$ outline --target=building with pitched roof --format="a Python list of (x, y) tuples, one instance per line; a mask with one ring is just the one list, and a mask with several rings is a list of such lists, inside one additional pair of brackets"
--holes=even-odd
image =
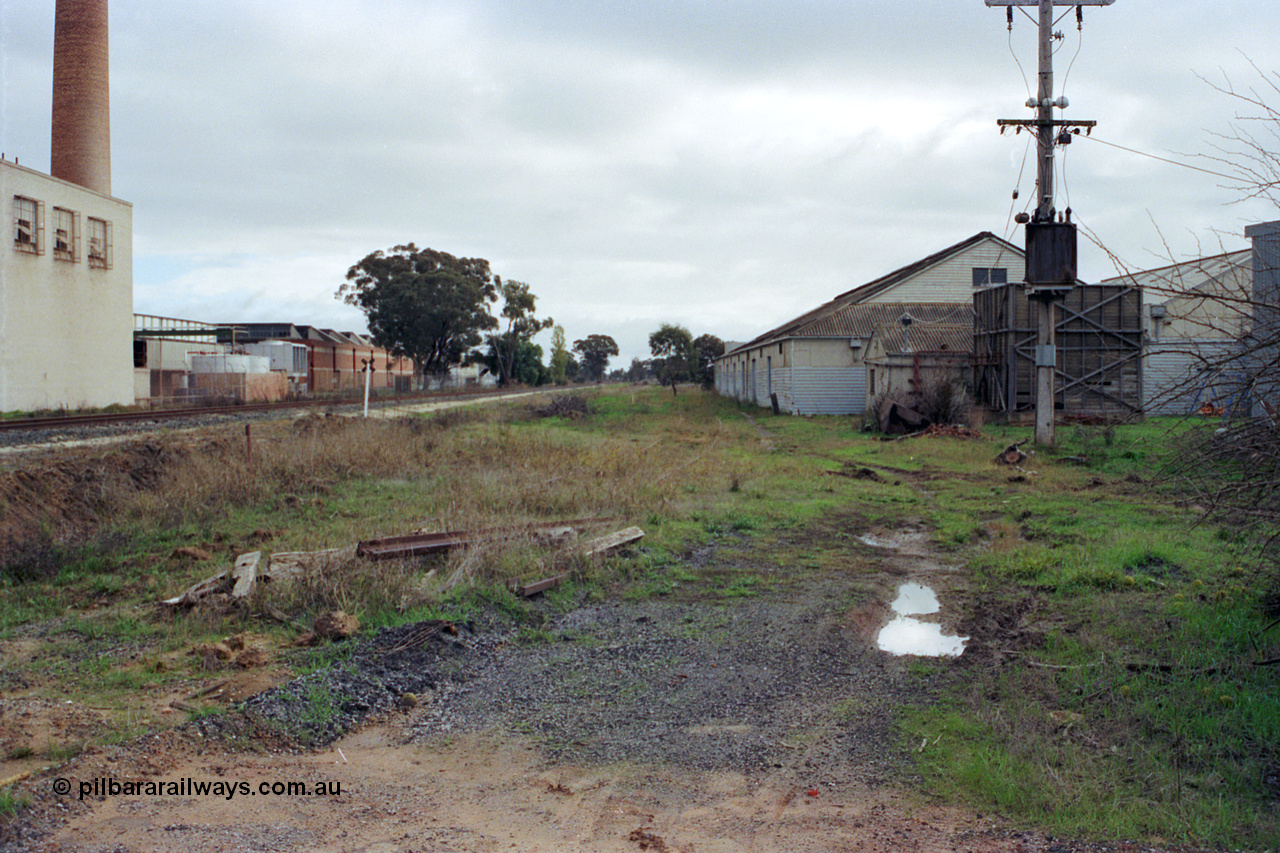
[(1245, 249), (1140, 271), (1105, 280), (1101, 284), (1137, 287), (1142, 291), (1142, 320), (1144, 328), (1142, 405), (1146, 414), (1184, 414), (1200, 409), (1214, 410), (1228, 406), (1242, 383), (1238, 375), (1249, 370), (1242, 358), (1241, 342), (1251, 333), (1253, 322), (1253, 250)]
[(849, 291), (742, 344), (731, 347), (716, 362), (716, 388), (719, 394), (769, 407), (776, 395), (779, 410), (794, 414), (863, 414), (875, 397), (870, 391), (870, 373), (866, 357), (868, 346), (878, 327), (900, 325), (904, 316), (922, 325), (972, 326), (974, 291), (1024, 279), (1024, 250), (990, 232), (982, 232)]
[(870, 403), (884, 396), (910, 405), (940, 384), (966, 383), (971, 380), (970, 364), (973, 345), (972, 311), (967, 316), (957, 315), (958, 322), (930, 323), (917, 322), (909, 313), (903, 316), (910, 323), (896, 322), (878, 325), (866, 345), (864, 358), (868, 375), (867, 396)]

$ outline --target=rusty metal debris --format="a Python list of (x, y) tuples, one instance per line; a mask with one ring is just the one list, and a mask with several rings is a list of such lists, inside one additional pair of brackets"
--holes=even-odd
[(525, 598), (555, 587), (567, 580), (571, 577), (571, 572), (565, 572), (527, 584), (520, 584), (516, 583), (512, 585), (512, 591)]
[(578, 528), (602, 525), (618, 520), (615, 518), (590, 518), (566, 521), (528, 524), (474, 531), (418, 532), (409, 535), (361, 541), (356, 547), (356, 555), (366, 559), (400, 559), (446, 552), (454, 548), (468, 546), (484, 542), (496, 542), (531, 536), (548, 540), (553, 544), (562, 544), (576, 537)]
[[(279, 552), (265, 558), (260, 550), (239, 555), (232, 568), (202, 580), (179, 595), (161, 602), (170, 606), (193, 606), (209, 598), (241, 600), (251, 595), (259, 583), (287, 582), (302, 575), (326, 571), (334, 564), (360, 557), (368, 560), (401, 559), (446, 552), (456, 548), (528, 537), (551, 547), (569, 547), (578, 542), (578, 530), (616, 522), (617, 518), (602, 517), (553, 522), (532, 523), (474, 531), (418, 532), (404, 536), (366, 540), (349, 547), (309, 552)], [(580, 548), (583, 556), (592, 557), (638, 540), (645, 534), (637, 527), (630, 528), (582, 542)], [(521, 595), (531, 595), (563, 582), (567, 573), (515, 588)], [(268, 613), (281, 621), (294, 621), (268, 605)]]
[(442, 632), (452, 636), (458, 636), (458, 630), (455, 624), (447, 620), (424, 620), (417, 628), (394, 645), (387, 648), (377, 648), (378, 652), (385, 656), (400, 651), (423, 645), (431, 638)]

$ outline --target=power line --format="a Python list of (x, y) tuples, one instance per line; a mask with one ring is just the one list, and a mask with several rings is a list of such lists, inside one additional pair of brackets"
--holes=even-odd
[[(1077, 20), (1078, 35), (1076, 52), (1075, 52), (1064, 76), (1061, 87), (1062, 94), (1066, 95), (1068, 82), (1072, 68), (1081, 51), (1083, 42), (1083, 32), (1082, 19), (1078, 13)], [(1080, 7), (1077, 7), (1077, 13), (1079, 12)]]
[(1084, 138), (1137, 155), (1146, 157), (1170, 164), (1190, 169), (1230, 180), (1240, 181), (1240, 177), (1213, 171), (1192, 165), (1140, 151), (1103, 140), (1095, 136), (1089, 135)]
[(1010, 52), (1013, 57), (1022, 77), (1024, 81), (1024, 86), (1029, 99), (1031, 94), (1029, 82), (1015, 51), (1013, 50), (1012, 41), (1012, 28), (1010, 25), (1008, 43)]
[[(1027, 157), (1029, 153), (1032, 137), (1029, 133), (1017, 181), (1014, 188), (1004, 231), (1004, 239), (1009, 240), (1012, 235), (1014, 220), (1014, 213), (1025, 168)], [(1024, 212), (1035, 197), (1034, 191), (1023, 206)], [(1003, 258), (1003, 247), (999, 256)]]

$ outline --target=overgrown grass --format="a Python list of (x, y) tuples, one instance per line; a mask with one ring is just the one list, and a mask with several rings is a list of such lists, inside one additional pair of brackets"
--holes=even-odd
[[(55, 523), (35, 524), (25, 567), (0, 578), (0, 640), (35, 622), (52, 626), (46, 655), (24, 664), (23, 673), (45, 673), (70, 695), (111, 705), (136, 692), (198, 676), (193, 660), (150, 670), (160, 654), (240, 630), (287, 631), (261, 617), (267, 604), (304, 623), (321, 610), (344, 609), (372, 628), (434, 617), (465, 621), (493, 612), (520, 626), (521, 642), (546, 642), (543, 617), (595, 596), (735, 598), (772, 594), (810, 571), (852, 579), (849, 605), (866, 606), (882, 570), (856, 536), (874, 527), (923, 526), (960, 572), (973, 608), (1012, 614), (997, 645), (958, 664), (906, 664), (907, 676), (945, 686), (938, 703), (906, 713), (901, 725), (931, 791), (1067, 835), (1274, 847), (1276, 791), (1263, 780), (1280, 775), (1280, 720), (1274, 666), (1255, 665), (1280, 653), (1280, 632), (1260, 604), (1276, 580), (1257, 568), (1255, 540), (1203, 522), (1203, 513), (1155, 475), (1167, 463), (1182, 425), (1157, 421), (1113, 428), (1061, 426), (1057, 448), (1035, 454), (1018, 470), (994, 465), (994, 454), (1031, 430), (989, 424), (983, 440), (925, 438), (885, 441), (858, 430), (854, 419), (780, 417), (707, 394), (618, 389), (593, 395), (588, 418), (540, 417), (524, 409), (462, 411), (390, 422), (317, 418), (255, 427), (252, 458), (238, 428), (156, 449), (137, 445), (104, 452), (88, 493), (76, 504), (72, 468), (12, 489), (94, 522), (93, 536), (60, 542)], [(531, 522), (595, 517), (642, 526), (647, 537), (628, 553), (592, 563), (521, 534), (428, 560), (371, 563), (348, 555), (290, 586), (264, 587), (246, 608), (158, 615), (153, 602), (225, 567), (242, 551), (313, 551), (416, 530), (516, 529)], [(535, 607), (512, 593), (507, 584), (566, 573), (570, 578)], [(291, 656), (296, 673), (340, 663), (349, 648), (337, 643)], [(318, 690), (306, 698), (317, 728), (332, 716), (334, 698)], [(140, 656), (135, 666), (120, 666), (122, 646)], [(705, 568), (695, 557), (714, 550), (718, 565)], [(79, 664), (69, 648), (74, 640), (90, 653)], [(193, 546), (209, 553), (208, 560), (180, 554)]]
[[(932, 788), (954, 798), (1050, 827), (1056, 832), (1106, 838), (1152, 838), (1265, 847), (1280, 839), (1273, 779), (1280, 764), (1280, 700), (1272, 669), (1257, 665), (1280, 649), (1274, 623), (1260, 605), (1272, 581), (1258, 566), (1258, 550), (1228, 530), (1204, 523), (1201, 508), (1182, 506), (1167, 487), (1146, 482), (1168, 454), (1168, 423), (1116, 428), (1110, 438), (1082, 429), (1061, 431), (1058, 449), (1025, 467), (1036, 474), (1009, 484), (1009, 471), (990, 469), (955, 481), (935, 482), (937, 530), (965, 556), (976, 594), (1023, 615), (1004, 648), (986, 662), (952, 673), (950, 700), (910, 713), (903, 726), (913, 744), (926, 743), (918, 761)], [(1045, 463), (1070, 456), (1084, 457), (1087, 463)], [(1017, 643), (1021, 634), (1041, 641)]]

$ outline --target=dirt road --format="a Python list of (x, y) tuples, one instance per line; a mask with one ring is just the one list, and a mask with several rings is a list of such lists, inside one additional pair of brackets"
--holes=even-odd
[[(694, 771), (665, 765), (548, 763), (527, 740), (493, 732), (438, 739), (426, 745), (405, 744), (403, 726), (383, 725), (344, 738), (325, 751), (301, 755), (198, 753), (193, 746), (165, 754), (148, 780), (179, 783), (185, 779), (258, 785), (286, 780), (341, 783), (341, 796), (109, 797), (88, 804), (54, 835), (29, 849), (101, 851), (378, 851), (584, 851), (838, 851), (1011, 851), (1052, 849), (1046, 839), (1017, 834), (969, 812), (916, 804), (907, 794), (857, 784), (798, 786), (789, 772)], [(118, 773), (128, 759), (81, 761), (79, 773)]]
[[(928, 803), (909, 790), (909, 767), (893, 723), (895, 707), (930, 700), (929, 683), (874, 645), (884, 603), (859, 600), (850, 576), (794, 577), (781, 567), (752, 566), (752, 576), (774, 579), (758, 594), (726, 597), (702, 580), (648, 599), (591, 601), (553, 618), (531, 639), (500, 623), (433, 635), (430, 643), (405, 647), (414, 626), (379, 633), (343, 662), (255, 697), (237, 713), (210, 718), (118, 747), (96, 749), (20, 785), (34, 806), (5, 842), (10, 850), (53, 851), (593, 851), (1064, 851), (1083, 847), (1016, 831), (996, 818)], [(885, 592), (915, 571), (945, 589), (947, 569), (918, 550), (923, 537), (907, 535), (884, 549)], [(738, 568), (703, 552), (692, 558), (727, 574)], [(308, 794), (271, 793), (271, 785), (305, 783)], [(315, 750), (299, 749), (285, 732), (326, 744)], [(334, 699), (316, 726), (316, 696)], [(111, 781), (135, 787), (112, 793)]]

